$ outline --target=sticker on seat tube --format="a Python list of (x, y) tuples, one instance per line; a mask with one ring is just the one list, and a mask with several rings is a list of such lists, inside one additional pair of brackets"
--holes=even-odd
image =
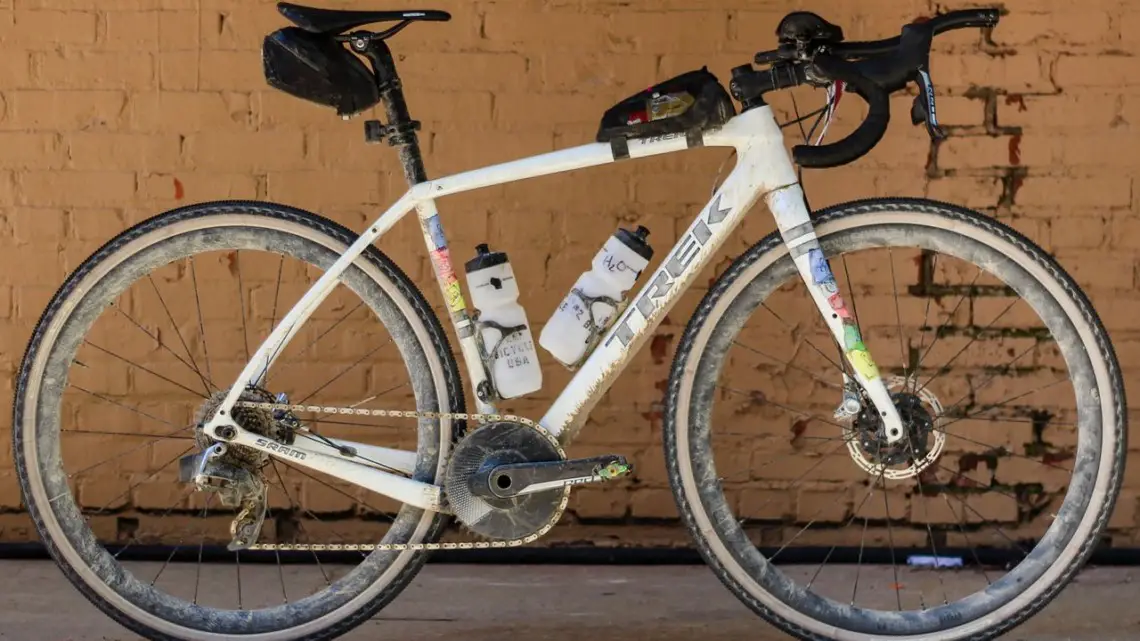
[(822, 290), (830, 306), (840, 318), (843, 325), (843, 348), (848, 359), (856, 370), (867, 380), (877, 379), (880, 375), (878, 369), (867, 350), (857, 326), (847, 309), (826, 259), (820, 249), (813, 248), (808, 251), (809, 264), (813, 283)]
[(456, 313), (466, 309), (459, 282), (452, 265), (449, 249), (446, 242), (438, 214), (426, 219), (423, 223), (424, 234), (433, 248), (429, 253), (436, 273), (443, 285), (443, 292), (449, 312)]

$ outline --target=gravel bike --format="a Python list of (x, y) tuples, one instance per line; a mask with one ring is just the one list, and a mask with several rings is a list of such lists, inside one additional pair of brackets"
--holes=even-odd
[[(388, 122), (366, 121), (366, 140), (396, 147), (410, 188), (359, 234), (315, 214), (271, 202), (221, 201), (180, 207), (139, 223), (107, 242), (65, 279), (34, 330), (20, 369), (14, 404), (14, 451), (23, 494), (39, 533), (66, 577), (104, 613), (154, 639), (328, 639), (375, 615), (410, 583), (431, 550), (515, 547), (537, 541), (565, 514), (573, 489), (637, 475), (623, 454), (568, 458), (565, 450), (603, 395), (760, 199), (778, 227), (719, 272), (684, 327), (664, 394), (665, 471), (683, 521), (708, 565), (733, 594), (765, 620), (802, 639), (989, 639), (1017, 625), (1045, 606), (1085, 562), (1103, 532), (1119, 491), (1126, 447), (1124, 389), (1110, 341), (1090, 302), (1062, 267), (1030, 240), (991, 216), (924, 198), (873, 198), (810, 211), (795, 168), (828, 168), (856, 161), (881, 141), (890, 119), (888, 96), (916, 83), (911, 122), (940, 137), (929, 59), (933, 37), (951, 29), (994, 27), (998, 10), (957, 10), (902, 27), (901, 36), (872, 42), (846, 42), (840, 28), (809, 12), (790, 13), (777, 27), (778, 47), (733, 70), (727, 90), (706, 68), (679, 75), (617, 103), (603, 115), (595, 142), (429, 180), (387, 39), (414, 22), (449, 20), (443, 11), (332, 11), (281, 3), (278, 10), (293, 23), (265, 38), (262, 57), (269, 85), (349, 117), (382, 103)], [(446, 196), (507, 183), (698, 148), (723, 147), (735, 152), (735, 166), (652, 272), (646, 229), (618, 231), (557, 310), (564, 329), (539, 341), (559, 349), (574, 376), (537, 421), (500, 412), (501, 403), (539, 389), (538, 353), (517, 297), (529, 274), (516, 277), (505, 253), (483, 246), (464, 266), (476, 311), (468, 307), (435, 202)], [(838, 142), (795, 145), (790, 155), (766, 94), (802, 85), (828, 89), (825, 124), (846, 92), (868, 103), (866, 119)], [(414, 283), (376, 244), (413, 209), (462, 355), (473, 413), (442, 323)], [(914, 550), (976, 567), (977, 591), (952, 598), (939, 573), (914, 569)], [(894, 582), (860, 584), (860, 567), (885, 542)], [(281, 597), (242, 593), (242, 577), (262, 571), (280, 578)], [(805, 572), (776, 561), (786, 551), (814, 545), (823, 551)], [(130, 555), (156, 541), (176, 543), (146, 562)], [(453, 520), (478, 537), (444, 538)], [(725, 438), (727, 455), (714, 461), (714, 438)], [(235, 561), (223, 577), (207, 560)], [(305, 543), (310, 535), (337, 536), (337, 543)], [(382, 21), (396, 24), (378, 33), (360, 27)], [(923, 312), (921, 321), (902, 322), (902, 312)], [(860, 565), (828, 565), (846, 554)], [(814, 477), (824, 461), (842, 465)]]

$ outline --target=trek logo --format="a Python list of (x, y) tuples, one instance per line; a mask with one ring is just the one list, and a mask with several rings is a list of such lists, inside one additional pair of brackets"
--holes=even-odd
[(307, 455), (301, 451), (287, 447), (274, 441), (262, 438), (258, 438), (254, 443), (259, 447), (265, 448), (299, 460), (305, 460)]
[(628, 346), (633, 339), (634, 333), (629, 326), (629, 320), (634, 312), (640, 313), (644, 320), (648, 321), (658, 306), (656, 301), (669, 292), (675, 282), (698, 255), (712, 237), (710, 226), (719, 225), (732, 210), (731, 206), (720, 208), (721, 194), (710, 204), (706, 219), (698, 219), (695, 225), (681, 242), (678, 249), (674, 254), (655, 275), (650, 285), (620, 322), (614, 336), (607, 340), (606, 345), (615, 337), (622, 342), (623, 346)]

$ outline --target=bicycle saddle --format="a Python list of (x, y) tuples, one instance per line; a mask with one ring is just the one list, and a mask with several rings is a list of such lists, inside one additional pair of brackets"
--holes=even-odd
[(788, 13), (778, 25), (776, 31), (777, 38), (781, 42), (822, 42), (837, 43), (843, 41), (844, 37), (841, 27), (830, 23), (814, 13), (802, 11)]
[(280, 13), (299, 27), (309, 32), (325, 35), (334, 35), (356, 27), (377, 22), (400, 21), (448, 21), (451, 17), (448, 12), (437, 10), (378, 11), (337, 10), (307, 7), (283, 2), (276, 4)]

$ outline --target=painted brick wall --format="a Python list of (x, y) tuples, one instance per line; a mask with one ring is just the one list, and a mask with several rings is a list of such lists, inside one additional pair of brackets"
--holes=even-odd
[[(258, 0), (0, 0), (0, 367), (6, 374), (3, 401), (10, 402), (12, 379), (33, 324), (60, 281), (100, 244), (133, 222), (178, 205), (219, 198), (265, 198), (317, 211), (357, 229), (401, 194), (404, 187), (391, 149), (364, 145), (361, 122), (340, 122), (332, 112), (269, 90), (261, 75), (259, 48), (264, 34), (285, 24), (271, 2)], [(1112, 334), (1133, 395), (1140, 366), (1140, 333), (1133, 327), (1140, 310), (1140, 223), (1134, 214), (1140, 135), (1131, 123), (1140, 116), (1140, 9), (1125, 0), (1007, 0), (1008, 14), (987, 43), (973, 30), (939, 38), (932, 61), (941, 117), (953, 136), (936, 147), (907, 121), (910, 97), (895, 97), (893, 126), (877, 150), (851, 166), (804, 175), (813, 207), (875, 195), (923, 195), (974, 207), (1010, 223), (1056, 255), (1087, 289)], [(434, 176), (591, 141), (602, 111), (620, 98), (671, 75), (707, 64), (722, 80), (759, 50), (773, 47), (773, 27), (788, 10), (810, 7), (844, 28), (849, 40), (888, 37), (913, 17), (970, 4), (891, 0), (840, 3), (761, 0), (440, 0), (429, 5), (452, 12), (452, 22), (415, 24), (392, 40), (413, 115), (424, 123), (421, 135), (429, 175)], [(539, 326), (617, 225), (646, 224), (660, 258), (708, 196), (724, 153), (702, 150), (496, 188), (440, 202), (455, 261), (465, 260), (485, 240), (511, 254), (531, 320)], [(602, 525), (655, 524), (677, 518), (660, 454), (662, 393), (676, 341), (709, 280), (738, 254), (774, 228), (765, 210), (757, 208), (696, 288), (687, 295), (599, 407), (572, 453), (623, 452), (640, 466), (633, 481), (575, 493), (569, 518)], [(382, 245), (443, 310), (414, 226), (402, 225)], [(1136, 543), (1140, 524), (1140, 454), (1132, 453), (1121, 503), (1111, 523), (1118, 544)], [(0, 539), (31, 536), (21, 517), (8, 439), (0, 439), (0, 511), (8, 511)], [(509, 409), (536, 418), (570, 376), (545, 357), (545, 390)], [(805, 521), (833, 500), (827, 488), (776, 502)], [(762, 515), (774, 491), (760, 484), (738, 495), (743, 511)], [(915, 516), (922, 498), (900, 495), (890, 511)], [(852, 98), (835, 126), (837, 134), (855, 122), (861, 106)], [(815, 108), (822, 94), (796, 92), (799, 107)], [(337, 501), (336, 495), (312, 493), (312, 510)], [(375, 8), (426, 7), (423, 3), (388, 0)], [(788, 95), (774, 103), (782, 118), (792, 113)], [(372, 7), (366, 2), (323, 2), (322, 6)], [(606, 536), (644, 540), (619, 528)]]

